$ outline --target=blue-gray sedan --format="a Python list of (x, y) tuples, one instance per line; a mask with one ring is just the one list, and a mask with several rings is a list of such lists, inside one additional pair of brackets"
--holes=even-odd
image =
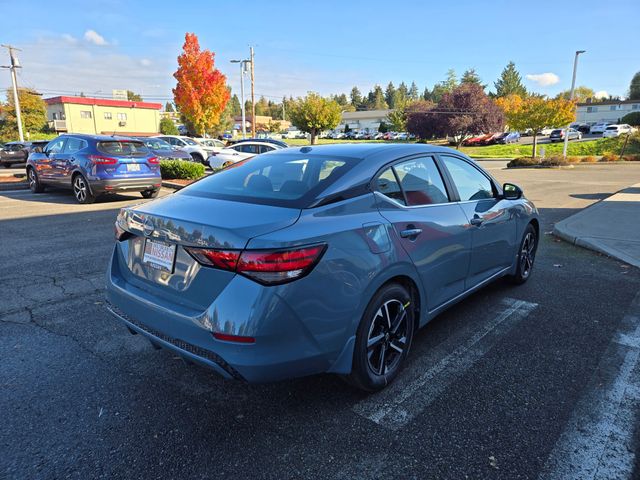
[(172, 195), (120, 211), (116, 224), (117, 240), (108, 271), (107, 308), (133, 332), (147, 336), (154, 346), (171, 349), (187, 360), (205, 364), (226, 377), (257, 383), (324, 372), (341, 374), (357, 387), (374, 392), (393, 381), (406, 359), (415, 331), (443, 310), (495, 279), (506, 276), (520, 284), (531, 276), (539, 235), (539, 222), (536, 208), (515, 184), (499, 184), (472, 160), (454, 150), (426, 145), (358, 144), (290, 148), (257, 156), (197, 182)]

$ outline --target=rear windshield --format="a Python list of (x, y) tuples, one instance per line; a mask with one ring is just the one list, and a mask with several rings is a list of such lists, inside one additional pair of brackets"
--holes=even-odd
[(100, 152), (111, 155), (120, 156), (139, 157), (146, 156), (149, 152), (149, 151), (142, 141), (119, 141), (101, 141), (97, 143), (97, 148)]
[(339, 157), (315, 156), (306, 156), (300, 153), (282, 153), (260, 155), (233, 165), (220, 172), (203, 179), (180, 191), (180, 193), (244, 202), (296, 208), (306, 208), (323, 191), (360, 161), (359, 159)]
[(181, 137), (182, 140), (189, 145), (198, 145), (198, 143), (190, 138), (186, 137)]
[(554, 134), (561, 133), (562, 131), (561, 129), (557, 129), (555, 130), (554, 130), (550, 133)]
[(605, 129), (607, 130), (616, 130), (619, 128), (616, 126), (610, 126)]

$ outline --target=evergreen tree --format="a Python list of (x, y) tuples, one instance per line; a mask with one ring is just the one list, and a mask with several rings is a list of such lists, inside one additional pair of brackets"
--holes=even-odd
[(166, 102), (165, 107), (165, 111), (168, 112), (174, 112), (175, 110), (172, 102)]
[(496, 97), (505, 97), (514, 94), (523, 97), (527, 96), (527, 91), (524, 85), (523, 86), (521, 76), (517, 70), (513, 61), (510, 61), (503, 70), (499, 79), (494, 84), (496, 91)]
[(636, 100), (640, 99), (640, 72), (637, 72), (632, 78), (629, 89), (628, 100)]
[(470, 68), (464, 72), (460, 82), (463, 84), (473, 84), (480, 85), (484, 90), (487, 85), (482, 83), (480, 78), (474, 68)]
[(415, 101), (419, 99), (419, 91), (415, 81), (413, 81), (409, 90), (409, 98), (411, 101)]
[(357, 109), (358, 108), (362, 106), (363, 100), (362, 95), (360, 91), (357, 86), (354, 86), (351, 91), (350, 95), (350, 99), (351, 105)]
[(374, 85), (374, 89), (371, 93), (373, 94), (372, 99), (370, 103), (371, 108), (375, 110), (388, 108), (387, 101), (386, 103), (384, 93), (382, 89), (379, 85)]
[(426, 101), (428, 101), (432, 100), (432, 93), (426, 85), (422, 95), (422, 99)]
[(403, 82), (401, 82), (398, 88), (399, 96), (400, 101), (404, 103), (405, 102), (406, 102), (409, 96), (409, 91), (407, 85)]
[[(234, 93), (230, 100), (230, 106), (229, 108), (232, 116), (237, 116), (241, 115), (241, 105), (237, 95), (235, 94)], [(167, 111), (169, 111), (168, 108)]]
[(395, 102), (395, 98), (396, 90), (394, 84), (390, 81), (386, 88), (385, 93), (385, 99), (389, 107), (390, 108), (394, 108)]

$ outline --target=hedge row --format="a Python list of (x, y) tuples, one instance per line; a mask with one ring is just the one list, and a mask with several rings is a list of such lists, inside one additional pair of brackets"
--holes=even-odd
[(195, 162), (175, 160), (161, 160), (160, 165), (162, 179), (197, 179), (204, 176), (205, 170), (204, 165)]
[(562, 156), (556, 155), (544, 158), (519, 157), (512, 160), (507, 164), (507, 168), (514, 167), (518, 167), (541, 166), (545, 167), (554, 166), (563, 166), (580, 163), (612, 162), (617, 161), (640, 161), (640, 154), (632, 154), (624, 155), (621, 160), (619, 155), (611, 152), (607, 152), (599, 158), (593, 155), (580, 157), (581, 156), (568, 156), (565, 160)]

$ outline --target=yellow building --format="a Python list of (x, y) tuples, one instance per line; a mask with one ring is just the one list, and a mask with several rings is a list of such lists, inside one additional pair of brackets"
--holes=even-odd
[(96, 134), (121, 134), (137, 136), (145, 136), (158, 134), (159, 128), (161, 103), (140, 102), (82, 97), (61, 96), (45, 99), (47, 106), (47, 117), (51, 128), (58, 132)]

